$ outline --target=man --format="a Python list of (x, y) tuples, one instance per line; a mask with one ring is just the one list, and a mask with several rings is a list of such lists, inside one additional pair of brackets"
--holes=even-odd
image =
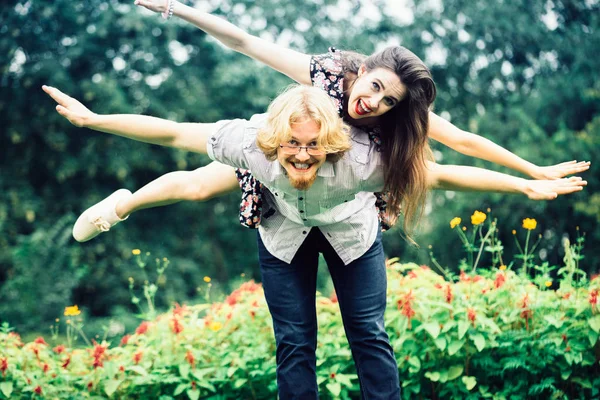
[[(316, 280), (319, 253), (323, 254), (331, 274), (338, 299), (346, 333), (355, 362), (363, 397), (369, 399), (399, 398), (400, 390), (396, 361), (384, 326), (384, 314), (386, 302), (386, 275), (381, 236), (373, 192), (384, 190), (384, 179), (379, 154), (367, 134), (356, 128), (348, 130), (341, 121), (329, 97), (316, 87), (294, 86), (272, 102), (266, 115), (258, 115), (249, 120), (222, 121), (215, 124), (179, 124), (146, 116), (96, 115), (75, 100), (52, 88), (43, 89), (58, 102), (57, 111), (74, 124), (143, 141), (205, 153), (215, 160), (235, 167), (251, 169), (255, 177), (268, 189), (258, 236), (259, 259), (265, 295), (272, 316), (277, 346), (277, 378), (280, 398), (318, 398), (315, 357), (317, 326), (315, 302)], [(493, 190), (526, 194), (531, 198), (546, 199), (580, 190), (586, 182), (576, 179), (549, 181), (529, 181), (475, 168), (430, 165), (427, 179), (430, 187), (475, 190)]]

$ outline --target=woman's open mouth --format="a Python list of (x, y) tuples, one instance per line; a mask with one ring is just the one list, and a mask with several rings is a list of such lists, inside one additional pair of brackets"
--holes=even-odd
[(358, 115), (362, 116), (372, 112), (372, 110), (367, 106), (364, 103), (361, 99), (358, 99), (357, 103), (356, 104), (355, 110)]

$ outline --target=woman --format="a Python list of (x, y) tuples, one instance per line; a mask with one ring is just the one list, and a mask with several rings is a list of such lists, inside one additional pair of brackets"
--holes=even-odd
[[(435, 96), (435, 86), (426, 67), (414, 54), (402, 47), (393, 47), (367, 58), (355, 53), (332, 51), (327, 55), (312, 56), (291, 50), (250, 35), (220, 18), (174, 1), (156, 0), (136, 0), (135, 4), (156, 12), (166, 12), (171, 5), (172, 14), (189, 22), (213, 36), (229, 47), (268, 65), (302, 84), (312, 84), (326, 90), (338, 104), (340, 114), (351, 125), (363, 127), (369, 131), (373, 140), (380, 140), (385, 162), (387, 187), (397, 188), (387, 195), (388, 204), (378, 194), (378, 205), (384, 230), (393, 223), (401, 207), (405, 212), (404, 229), (409, 232), (418, 214), (417, 209), (424, 199), (426, 190), (423, 181), (424, 156), (420, 149), (427, 147), (426, 138), (430, 137), (462, 153), (484, 159), (511, 168), (537, 179), (555, 179), (587, 170), (590, 163), (573, 161), (546, 167), (540, 167), (526, 161), (484, 138), (461, 130), (428, 110), (428, 106)], [(261, 185), (246, 171), (213, 163), (208, 166), (189, 172), (175, 172), (164, 175), (131, 195), (129, 191), (120, 190), (102, 202), (102, 207), (109, 207), (103, 214), (112, 214), (109, 222), (95, 228), (89, 224), (89, 213), (84, 213), (74, 226), (74, 237), (80, 241), (88, 240), (126, 218), (134, 211), (184, 200), (202, 201), (234, 190), (239, 183), (244, 196), (240, 208), (240, 221), (243, 225), (254, 228), (259, 224), (262, 205)], [(402, 70), (412, 64), (413, 71)], [(415, 153), (418, 160), (411, 159)]]

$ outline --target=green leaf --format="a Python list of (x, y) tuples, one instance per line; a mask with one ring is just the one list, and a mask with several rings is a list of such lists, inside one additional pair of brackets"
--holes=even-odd
[(574, 377), (571, 381), (576, 383), (580, 385), (584, 388), (588, 389), (592, 389), (592, 385), (589, 379), (585, 378)]
[(196, 384), (201, 387), (205, 388), (213, 392), (215, 392), (217, 391), (214, 385), (209, 382), (208, 382), (204, 380), (200, 380), (202, 381), (197, 381)]
[(191, 385), (188, 383), (182, 383), (177, 386), (173, 394), (173, 396), (177, 396), (181, 394), (186, 389)]
[(439, 336), (441, 328), (440, 330), (439, 322), (429, 322), (424, 324), (419, 328), (425, 329), (430, 335), (433, 339), (435, 339)]
[(599, 333), (600, 331), (600, 315), (597, 315), (588, 319), (588, 323), (592, 329), (593, 330), (597, 333)]
[(180, 365), (178, 367), (180, 376), (184, 378), (187, 378), (190, 370), (190, 365), (186, 363), (182, 364), (178, 364)]
[(463, 346), (464, 345), (464, 341), (462, 340), (460, 341), (452, 341), (448, 346), (448, 353), (449, 355), (453, 355), (457, 353)]
[(244, 385), (249, 380), (245, 378), (240, 378), (242, 379), (237, 379), (234, 383), (233, 387), (236, 389), (238, 389)]
[(188, 396), (190, 400), (198, 400), (200, 395), (200, 391), (197, 389), (190, 389), (186, 391), (186, 393)]
[(340, 383), (337, 382), (327, 383), (326, 386), (327, 388), (334, 397), (339, 397), (339, 396), (341, 392), (341, 387)]
[(107, 380), (105, 384), (104, 385), (104, 392), (108, 395), (106, 396), (111, 397), (117, 389), (118, 387), (122, 382), (122, 380), (116, 380), (112, 379), (114, 380)]
[(557, 328), (558, 330), (564, 324), (564, 320), (562, 320), (552, 315), (547, 315), (545, 316), (544, 317), (544, 321), (545, 320), (551, 325)]
[(418, 372), (421, 368), (421, 363), (419, 358), (415, 356), (411, 356), (408, 361), (412, 368), (410, 369), (412, 374), (413, 373)]
[(148, 374), (148, 372), (143, 367), (134, 365), (127, 368), (127, 370), (136, 372), (137, 373), (142, 376), (147, 376)]
[(440, 351), (444, 351), (446, 348), (447, 342), (445, 337), (439, 337), (433, 341)]
[(471, 340), (473, 341), (478, 351), (481, 352), (485, 347), (485, 339), (483, 335), (479, 333), (475, 333), (470, 335)]
[(570, 369), (565, 369), (561, 371), (561, 377), (563, 380), (567, 380), (570, 376), (572, 372), (572, 370)]
[(463, 376), (462, 379), (462, 381), (465, 385), (468, 391), (469, 390), (470, 391), (471, 390), (476, 386), (477, 382), (475, 377), (469, 376)]
[(469, 323), (466, 321), (459, 321), (458, 324), (458, 339), (462, 339), (465, 335), (469, 327)]
[(461, 375), (462, 375), (464, 369), (463, 366), (459, 365), (457, 365), (450, 367), (448, 370), (448, 380), (453, 380), (457, 378)]
[(0, 383), (0, 390), (3, 394), (5, 397), (10, 398), (11, 394), (13, 390), (13, 383), (11, 382), (4, 382)]
[(590, 342), (590, 346), (593, 347), (594, 347), (599, 338), (599, 334), (593, 331), (588, 331), (588, 338)]
[(433, 382), (438, 382), (440, 378), (440, 373), (436, 371), (437, 372), (427, 372), (424, 374), (426, 378), (430, 379)]

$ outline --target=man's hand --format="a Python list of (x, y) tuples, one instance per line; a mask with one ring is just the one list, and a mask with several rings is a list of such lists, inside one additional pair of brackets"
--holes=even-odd
[(583, 190), (583, 187), (587, 185), (587, 181), (582, 180), (580, 177), (567, 178), (550, 180), (528, 180), (524, 188), (524, 194), (528, 196), (529, 199), (536, 200), (552, 200), (559, 196), (572, 193)]
[(134, 4), (140, 6), (141, 6), (151, 11), (161, 13), (166, 11), (167, 1), (168, 0), (135, 0)]
[(542, 167), (538, 167), (533, 171), (532, 176), (535, 179), (546, 180), (550, 180), (563, 178), (567, 176), (577, 174), (585, 171), (589, 169), (591, 163), (588, 161), (586, 162), (582, 161), (578, 162), (575, 160), (573, 161), (565, 162), (558, 164), (550, 166)]
[(58, 89), (44, 85), (42, 89), (59, 104), (56, 107), (57, 112), (74, 125), (78, 127), (84, 127), (89, 123), (90, 119), (96, 115), (81, 103), (77, 100), (63, 93)]

